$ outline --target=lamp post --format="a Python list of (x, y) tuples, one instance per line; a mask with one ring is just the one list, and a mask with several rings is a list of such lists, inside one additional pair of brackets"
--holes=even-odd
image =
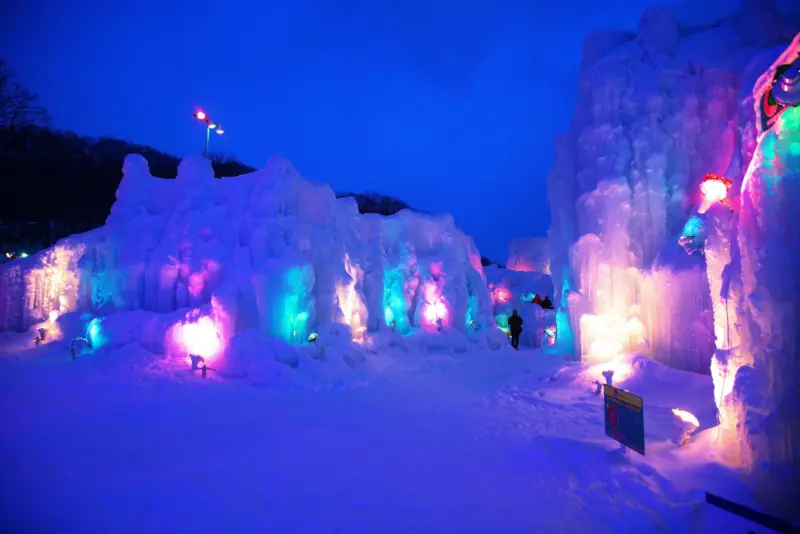
[(194, 114), (194, 117), (205, 124), (206, 126), (205, 152), (204, 153), (206, 158), (209, 158), (210, 135), (212, 130), (216, 132), (218, 135), (222, 135), (224, 131), (221, 124), (213, 122), (201, 109)]

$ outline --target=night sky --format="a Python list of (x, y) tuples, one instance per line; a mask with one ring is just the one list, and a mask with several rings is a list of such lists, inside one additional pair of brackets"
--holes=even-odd
[[(54, 127), (85, 135), (118, 137), (181, 156), (202, 151), (205, 130), (191, 116), (200, 107), (225, 126), (226, 135), (213, 137), (213, 148), (259, 168), (275, 153), (289, 158), (304, 177), (329, 182), (336, 191), (377, 191), (403, 199), (412, 206), (432, 212), (450, 212), (465, 231), (474, 236), (483, 254), (504, 263), (509, 241), (518, 236), (545, 236), (550, 221), (544, 179), (553, 158), (553, 135), (568, 128), (576, 93), (583, 38), (593, 29), (634, 29), (648, 0), (620, 0), (557, 2), (525, 1), (365, 0), (223, 1), (193, 2), (142, 0), (49, 1), (29, 0), (5, 3), (0, 21), (0, 54), (51, 112)], [(692, 5), (723, 4), (721, 0), (700, 0)]]

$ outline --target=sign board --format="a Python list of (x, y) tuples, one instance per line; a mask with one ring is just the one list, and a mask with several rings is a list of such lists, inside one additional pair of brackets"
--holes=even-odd
[(607, 435), (629, 448), (640, 454), (645, 455), (643, 404), (642, 398), (609, 385), (604, 385), (605, 430)]

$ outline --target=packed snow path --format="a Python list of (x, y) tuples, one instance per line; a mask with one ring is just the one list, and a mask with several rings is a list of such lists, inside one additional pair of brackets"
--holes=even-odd
[(98, 359), (38, 358), (32, 362), (0, 357), (0, 401), (2, 418), (0, 527), (9, 533), (70, 532), (77, 534), (267, 532), (328, 533), (471, 533), (692, 532), (699, 508), (645, 463), (627, 460), (603, 434), (601, 400), (594, 396), (578, 403), (549, 379), (564, 361), (532, 351), (502, 351), (451, 356), (415, 356), (413, 362), (369, 378), (365, 383), (321, 391), (274, 389), (246, 381), (203, 380), (182, 373), (157, 373), (142, 363), (141, 350), (129, 348)]

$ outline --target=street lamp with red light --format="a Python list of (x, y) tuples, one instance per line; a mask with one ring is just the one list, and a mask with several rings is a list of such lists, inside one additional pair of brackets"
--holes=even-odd
[(204, 112), (202, 110), (198, 110), (194, 115), (198, 120), (206, 124), (206, 132), (205, 153), (205, 157), (208, 158), (209, 154), (210, 134), (213, 129), (216, 133), (222, 135), (224, 131), (219, 123), (215, 123), (211, 121), (210, 117)]

